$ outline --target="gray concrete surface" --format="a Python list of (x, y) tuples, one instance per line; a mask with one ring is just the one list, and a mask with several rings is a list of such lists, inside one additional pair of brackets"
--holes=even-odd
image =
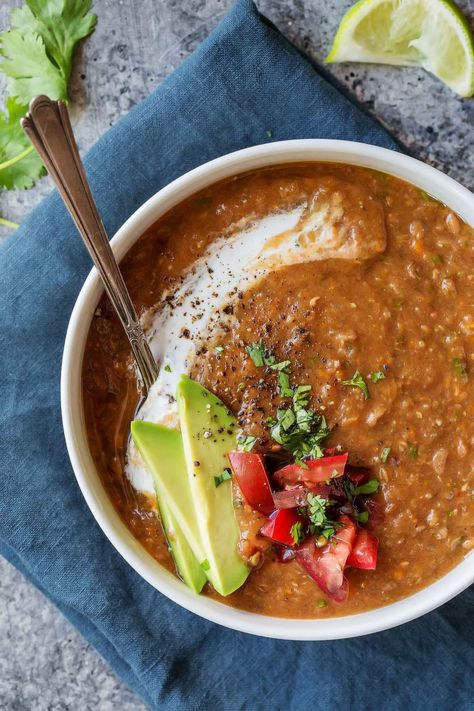
[[(147, 94), (190, 53), (217, 23), (233, 0), (95, 0), (94, 6), (99, 18), (97, 30), (81, 49), (76, 60), (71, 95), (74, 121), (81, 150), (85, 150), (111, 125)], [(112, 673), (98, 655), (46, 600), (5, 561), (0, 561), (0, 710), (5, 711), (57, 711), (61, 709), (113, 711), (142, 710), (142, 704)], [(417, 156), (440, 168), (474, 190), (474, 100), (461, 100), (430, 75), (418, 70), (359, 65), (340, 65), (329, 69), (367, 109), (372, 112)], [(325, 57), (342, 14), (351, 3), (344, 0), (257, 0), (257, 5), (281, 30), (288, 38), (318, 61)], [(51, 187), (47, 178), (27, 192), (0, 193), (0, 214), (19, 222)], [(13, 0), (3, 0), (0, 6), (0, 29), (7, 28), (10, 9), (21, 2)], [(474, 0), (463, 0), (459, 2), (474, 27)], [(4, 95), (5, 86), (0, 77), (0, 98)], [(0, 235), (6, 240), (9, 234), (4, 230)]]

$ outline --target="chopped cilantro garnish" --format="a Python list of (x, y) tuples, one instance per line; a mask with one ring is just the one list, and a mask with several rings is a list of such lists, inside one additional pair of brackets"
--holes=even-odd
[(365, 483), (359, 486), (355, 487), (354, 491), (354, 495), (365, 494), (372, 494), (377, 492), (380, 486), (380, 482), (376, 479), (372, 479)]
[(210, 569), (210, 565), (208, 560), (206, 559), (202, 561), (200, 565), (203, 570), (206, 571)]
[(285, 370), (291, 363), (291, 361), (289, 360), (286, 360), (270, 365), (271, 370), (281, 371)]
[(297, 521), (291, 526), (290, 533), (292, 537), (295, 544), (298, 545), (304, 541), (305, 535), (303, 530), (302, 521)]
[(166, 364), (163, 369), (164, 369), (164, 371), (169, 373), (172, 372), (171, 366), (168, 364)]
[(460, 358), (457, 357), (452, 360), (452, 365), (455, 372), (458, 377), (462, 379), (466, 379), (467, 377), (467, 371), (463, 362)]
[(327, 517), (326, 508), (334, 503), (334, 502), (316, 494), (308, 493), (307, 497), (308, 509), (308, 517), (310, 521), (309, 528), (312, 534), (318, 536), (322, 535), (327, 539), (334, 535), (336, 527), (340, 525), (339, 523), (331, 520)]
[(385, 379), (385, 373), (382, 371), (376, 371), (372, 373), (369, 376), (372, 382), (372, 383), (376, 383), (381, 380)]
[(252, 360), (256, 367), (269, 366), (274, 366), (276, 359), (274, 355), (270, 350), (266, 348), (264, 341), (262, 339), (255, 343), (251, 344), (246, 347), (247, 352)]
[(363, 392), (365, 400), (369, 399), (370, 395), (368, 387), (360, 371), (356, 371), (353, 376), (351, 380), (345, 380), (341, 381), (343, 385), (360, 388), (359, 389)]
[(279, 392), (280, 396), (284, 398), (288, 397), (292, 397), (293, 391), (290, 386), (289, 376), (288, 373), (283, 370), (278, 372), (278, 384)]
[(386, 447), (384, 448), (383, 448), (381, 453), (380, 458), (383, 463), (386, 463), (388, 459), (391, 449), (390, 447)]
[(246, 386), (244, 382), (240, 382), (238, 385), (238, 390), (241, 391), (245, 390)]
[(229, 480), (233, 477), (229, 468), (225, 468), (223, 472), (216, 476), (214, 476), (215, 487), (217, 488), (219, 486), (224, 482)]
[(327, 600), (323, 599), (322, 599), (318, 601), (317, 606), (319, 608), (323, 608), (327, 607), (328, 603)]
[(367, 523), (369, 518), (369, 514), (367, 510), (362, 512), (355, 512), (354, 511), (356, 520), (360, 523)]
[(443, 259), (442, 255), (436, 253), (431, 255), (431, 259), (433, 263), (438, 265), (443, 263), (444, 260)]
[(273, 137), (273, 130), (269, 129), (265, 131), (266, 136), (270, 138)]
[(284, 409), (280, 407), (277, 411), (277, 417), (269, 422), (272, 439), (283, 446), (286, 450), (291, 451), (295, 457), (296, 462), (300, 462), (304, 458), (319, 458), (323, 456), (322, 443), (329, 435), (331, 431), (328, 427), (324, 418), (313, 410), (308, 408), (308, 400), (306, 396), (312, 386), (299, 386), (294, 390), (292, 407)]
[(414, 443), (407, 441), (407, 451), (410, 457), (414, 459), (418, 459), (418, 446)]
[(244, 434), (238, 436), (237, 440), (240, 450), (246, 452), (250, 452), (253, 448), (256, 443), (257, 439), (256, 437), (249, 435), (242, 435)]
[(225, 349), (226, 348), (222, 345), (216, 345), (215, 347), (215, 351), (219, 354), (223, 353)]

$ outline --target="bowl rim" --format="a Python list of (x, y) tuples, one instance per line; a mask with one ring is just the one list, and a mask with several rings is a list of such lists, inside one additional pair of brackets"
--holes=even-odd
[[(71, 315), (65, 341), (61, 373), (61, 404), (63, 427), (69, 457), (80, 489), (96, 521), (113, 546), (135, 571), (157, 590), (186, 609), (206, 619), (238, 631), (276, 639), (315, 641), (348, 638), (378, 632), (408, 622), (442, 605), (474, 582), (473, 551), (453, 569), (430, 585), (402, 600), (363, 613), (320, 619), (299, 619), (271, 617), (234, 608), (207, 597), (196, 595), (171, 573), (152, 558), (130, 532), (111, 503), (96, 471), (88, 446), (82, 400), (82, 361), (89, 326), (99, 299), (103, 292), (96, 269), (92, 268), (81, 289)], [(224, 155), (197, 167), (174, 180), (152, 196), (127, 219), (110, 242), (119, 261), (135, 242), (161, 215), (193, 193), (224, 178), (265, 166), (302, 162), (338, 162), (372, 168), (401, 178), (419, 187), (454, 210), (470, 225), (474, 225), (474, 194), (453, 179), (427, 164), (401, 153), (364, 143), (324, 139), (297, 139), (254, 146)]]

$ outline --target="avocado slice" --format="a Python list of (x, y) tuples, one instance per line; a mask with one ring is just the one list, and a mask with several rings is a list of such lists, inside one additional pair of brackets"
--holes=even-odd
[(199, 593), (207, 579), (200, 564), (205, 558), (200, 539), (200, 535), (189, 485), (181, 434), (177, 431), (154, 423), (137, 420), (131, 423), (132, 437), (148, 469), (152, 472), (162, 522), (171, 548), (178, 571), (188, 586)]
[(225, 481), (217, 486), (214, 478), (230, 466), (227, 455), (235, 445), (235, 434), (236, 420), (221, 401), (198, 383), (183, 374), (177, 388), (178, 408), (190, 489), (195, 508), (206, 564), (206, 574), (217, 592), (225, 596), (239, 588), (246, 580), (249, 570), (238, 554), (239, 529), (233, 505), (231, 481)]
[(174, 561), (178, 572), (187, 586), (191, 588), (195, 593), (199, 594), (207, 581), (206, 575), (188, 543), (176, 520), (167, 505), (163, 504), (163, 499), (159, 504), (160, 517), (166, 534)]

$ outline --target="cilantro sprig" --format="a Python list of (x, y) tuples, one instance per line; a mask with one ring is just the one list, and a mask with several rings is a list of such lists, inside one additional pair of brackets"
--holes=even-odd
[(39, 158), (32, 148), (19, 123), (20, 118), (25, 115), (29, 101), (36, 95), (45, 94), (52, 99), (67, 99), (69, 82), (75, 48), (78, 42), (92, 33), (98, 17), (91, 12), (91, 0), (27, 0), (24, 6), (12, 9), (10, 30), (0, 33), (0, 69), (8, 78), (9, 95), (5, 103), (6, 112), (0, 114), (0, 189), (30, 188), (34, 181), (46, 173)]

